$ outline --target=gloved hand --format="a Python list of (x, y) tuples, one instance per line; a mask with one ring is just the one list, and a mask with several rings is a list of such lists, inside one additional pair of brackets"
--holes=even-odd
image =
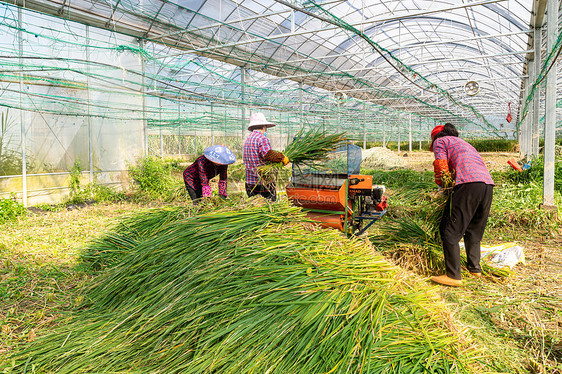
[(219, 180), (218, 187), (218, 191), (220, 196), (226, 198), (227, 194), (227, 181), (225, 180)]
[(288, 157), (286, 156), (285, 155), (282, 161), (284, 165), (287, 165), (290, 161)]
[(212, 193), (212, 191), (211, 187), (207, 185), (202, 187), (202, 196), (205, 197), (211, 197)]
[(270, 150), (265, 154), (264, 159), (265, 163), (269, 163), (282, 162), (285, 156), (280, 152), (278, 151)]

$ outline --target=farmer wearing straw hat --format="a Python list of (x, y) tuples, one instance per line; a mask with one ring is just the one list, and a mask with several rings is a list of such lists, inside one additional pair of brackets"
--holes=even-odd
[(432, 141), (430, 148), (434, 153), (435, 159), (434, 163), (435, 181), (441, 187), (445, 187), (445, 179), (450, 178), (454, 179), (454, 185), (446, 203), (439, 229), (443, 245), (446, 271), (445, 275), (430, 277), (433, 282), (450, 286), (461, 286), (461, 265), (459, 241), (463, 238), (467, 257), (467, 267), (471, 275), (475, 277), (481, 276), (480, 255), (480, 244), (487, 222), (492, 201), (494, 183), (486, 166), (481, 157), (474, 147), (458, 137), (458, 132), (454, 125), (448, 123), (435, 127), (431, 133)]
[(266, 137), (268, 128), (275, 126), (275, 124), (267, 121), (263, 113), (258, 112), (251, 115), (249, 121), (248, 130), (251, 132), (244, 144), (243, 161), (245, 168), (246, 183), (245, 185), (248, 196), (260, 195), (272, 201), (276, 200), (275, 182), (264, 185), (260, 182), (257, 172), (257, 168), (267, 162), (282, 162), (286, 165), (290, 160), (280, 152), (272, 150), (269, 139)]
[(223, 145), (215, 145), (206, 148), (201, 156), (196, 159), (194, 163), (184, 170), (183, 176), (186, 188), (195, 206), (202, 197), (210, 197), (212, 192), (208, 181), (218, 174), (220, 179), (218, 185), (219, 196), (223, 198), (227, 198), (227, 171), (228, 165), (236, 162), (236, 157), (230, 149)]

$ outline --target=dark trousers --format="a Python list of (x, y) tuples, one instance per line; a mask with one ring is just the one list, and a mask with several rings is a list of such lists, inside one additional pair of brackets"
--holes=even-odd
[(185, 184), (186, 189), (190, 196), (193, 202), (193, 205), (197, 205), (202, 197), (202, 189), (200, 186), (197, 190), (195, 189), (194, 189), (186, 183)]
[(272, 201), (276, 201), (276, 192), (275, 185), (271, 184), (267, 186), (261, 185), (263, 184), (250, 185), (246, 183), (245, 186), (248, 197), (251, 197), (256, 195), (260, 195), (267, 199)]
[(481, 272), (480, 261), (480, 243), (487, 223), (493, 196), (493, 186), (480, 182), (456, 185), (447, 202), (440, 225), (440, 232), (443, 245), (446, 273), (450, 278), (461, 279), (461, 266), (459, 241), (463, 237), (467, 256), (467, 267), (469, 271), (477, 273)]

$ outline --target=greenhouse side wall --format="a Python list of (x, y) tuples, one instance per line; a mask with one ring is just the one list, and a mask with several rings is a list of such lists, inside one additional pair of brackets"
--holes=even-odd
[(127, 164), (142, 156), (144, 151), (145, 124), (142, 85), (142, 57), (133, 50), (117, 48), (124, 45), (139, 45), (133, 38), (42, 15), (2, 4), (3, 11), (13, 16), (0, 26), (0, 46), (9, 53), (0, 59), (4, 68), (0, 78), (2, 132), (0, 136), (0, 198), (13, 197), (30, 205), (59, 202), (68, 195), (71, 171), (81, 170), (81, 184), (91, 182), (113, 186), (119, 189), (127, 188)]

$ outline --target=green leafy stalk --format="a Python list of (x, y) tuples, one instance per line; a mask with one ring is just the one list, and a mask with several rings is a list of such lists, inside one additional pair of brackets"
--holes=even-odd
[[(283, 153), (294, 164), (304, 164), (319, 161), (327, 160), (329, 153), (335, 151), (339, 145), (348, 140), (346, 136), (342, 133), (334, 134), (328, 134), (319, 128), (314, 128), (307, 131), (302, 128), (295, 136), (293, 141), (288, 145)], [(289, 175), (282, 163), (271, 163), (258, 167), (257, 172), (261, 183), (265, 185), (275, 182), (288, 181)]]
[(286, 148), (284, 152), (291, 162), (296, 164), (309, 162), (326, 160), (329, 153), (335, 151), (338, 145), (347, 140), (347, 138), (344, 133), (328, 134), (319, 128), (306, 131), (302, 129), (297, 133), (294, 139)]

